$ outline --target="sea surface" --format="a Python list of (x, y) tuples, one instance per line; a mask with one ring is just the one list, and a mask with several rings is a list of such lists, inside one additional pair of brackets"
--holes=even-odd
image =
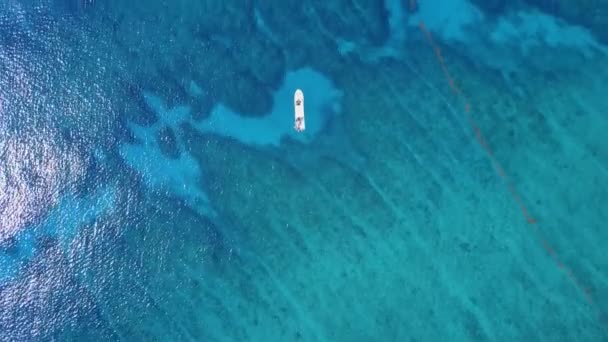
[[(546, 9), (527, 2), (480, 8), (467, 0), (303, 1), (206, 0), (142, 1), (93, 0), (0, 0), (0, 341), (608, 341), (608, 44), (590, 28), (559, 14), (565, 7)], [(294, 131), (293, 93), (300, 88), (305, 95), (306, 131)]]

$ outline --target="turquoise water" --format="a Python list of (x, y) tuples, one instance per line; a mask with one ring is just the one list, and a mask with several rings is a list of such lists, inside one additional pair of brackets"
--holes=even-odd
[[(608, 156), (607, 43), (595, 21), (578, 20), (567, 7), (530, 0), (514, 6), (462, 0), (281, 2), (259, 1), (125, 1), (0, 0), (0, 341), (608, 341), (608, 213)], [(293, 130), (293, 92), (300, 87), (305, 92), (306, 132)], [(608, 8), (586, 8), (602, 14)]]

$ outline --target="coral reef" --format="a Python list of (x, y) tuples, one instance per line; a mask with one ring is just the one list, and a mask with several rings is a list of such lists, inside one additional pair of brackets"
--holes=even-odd
[(485, 12), (491, 16), (497, 16), (504, 13), (507, 8), (514, 3), (513, 1), (501, 0), (471, 0), (471, 4), (472, 3)]
[(582, 0), (578, 1), (560, 0), (524, 0), (516, 1), (494, 0), (472, 0), (471, 2), (491, 16), (496, 16), (502, 14), (510, 8), (520, 8), (525, 4), (537, 8), (542, 11), (549, 14), (555, 15), (573, 24), (579, 25), (588, 29), (602, 42), (608, 43), (608, 32), (605, 28), (608, 24), (608, 1), (602, 0)]
[(551, 1), (543, 0), (523, 0), (526, 2), (548, 13), (557, 15), (572, 23), (580, 25), (587, 28), (592, 31), (597, 38), (603, 42), (608, 43), (608, 32), (606, 28), (608, 25), (608, 1), (602, 0), (585, 0), (573, 1), (555, 0)]
[[(238, 304), (240, 298), (221, 302), (227, 317), (239, 313), (247, 336), (267, 337), (264, 325), (276, 326), (281, 340), (300, 335), (305, 339), (351, 340), (371, 338), (370, 331), (389, 331), (391, 341), (415, 337), (422, 340), (438, 340), (445, 333), (465, 339), (555, 339), (582, 334), (586, 340), (602, 334), (596, 316), (590, 314), (583, 295), (546, 255), (527, 227), (500, 180), (473, 137), (472, 131), (450, 96), (444, 77), (429, 48), (410, 56), (407, 62), (371, 66), (343, 65), (350, 72), (333, 74), (337, 84), (344, 87), (343, 117), (354, 149), (366, 159), (364, 168), (352, 168), (325, 155), (314, 163), (284, 162), (258, 150), (190, 129), (185, 132), (190, 145), (203, 140), (206, 148), (193, 148), (193, 156), (207, 167), (210, 201), (217, 204), (221, 216), (231, 218), (231, 230), (238, 231), (241, 258), (233, 267), (240, 268), (244, 262), (257, 273), (248, 275), (247, 288), (240, 288), (247, 304)], [(560, 119), (550, 117), (548, 108), (531, 116), (516, 114), (542, 107), (541, 102), (530, 104), (499, 78), (477, 73), (474, 67), (451, 55), (451, 69), (463, 88), (474, 95), (474, 114), (498, 159), (508, 166), (505, 170), (523, 190), (528, 201), (544, 198), (545, 176), (569, 179), (575, 175), (558, 167), (560, 159), (576, 159), (585, 155), (570, 156), (560, 148), (555, 129), (566, 130), (566, 111)], [(562, 208), (564, 198), (557, 194), (554, 210), (535, 205), (534, 212), (547, 222), (573, 222)], [(573, 91), (568, 85), (580, 82), (564, 78), (553, 97), (576, 107), (576, 98), (565, 95)], [(568, 229), (551, 232), (549, 243), (566, 252)], [(523, 92), (531, 92), (545, 82), (541, 73), (528, 76)], [(577, 276), (602, 283), (599, 277), (584, 277), (586, 271), (572, 256), (567, 258)], [(554, 154), (553, 164), (541, 164), (537, 154)], [(271, 317), (275, 309), (293, 313), (278, 321)], [(428, 312), (401, 310), (404, 305), (429, 308)], [(598, 115), (601, 104), (597, 101), (592, 109), (584, 115)], [(597, 149), (599, 134), (586, 140)], [(589, 260), (602, 260), (596, 252), (589, 251)], [(580, 236), (575, 248), (584, 249), (586, 244)], [(547, 303), (541, 307), (525, 305), (540, 301)], [(561, 293), (550, 290), (554, 286), (568, 289)], [(506, 282), (519, 284), (505, 288), (499, 284)], [(444, 321), (454, 322), (448, 327), (441, 325)], [(406, 88), (408, 96), (398, 96)], [(516, 319), (526, 314), (526, 322)], [(574, 327), (555, 330), (556, 326)], [(447, 302), (452, 311), (444, 311)], [(496, 320), (487, 318), (490, 311)]]
[[(308, 5), (258, 3), (254, 6), (252, 1), (229, 1), (215, 4), (210, 2), (193, 3), (182, 0), (169, 4), (158, 0), (144, 4), (98, 3), (78, 10), (94, 23), (104, 28), (97, 35), (120, 47), (115, 53), (115, 58), (121, 60), (120, 69), (114, 73), (126, 84), (136, 84), (140, 89), (157, 94), (166, 100), (169, 105), (188, 104), (202, 109), (193, 111), (202, 117), (208, 116), (209, 101), (200, 101), (189, 91), (192, 82), (208, 92), (209, 98), (220, 101), (233, 111), (254, 116), (263, 116), (272, 106), (271, 93), (279, 87), (286, 69), (303, 66), (301, 62), (337, 53), (336, 37), (367, 46), (380, 46), (389, 38), (388, 14), (383, 2), (357, 0), (349, 4), (330, 2)], [(126, 107), (124, 111), (137, 117), (138, 108)], [(123, 90), (135, 97), (132, 85)], [(283, 11), (291, 15), (278, 15)], [(288, 50), (290, 58), (285, 58)]]
[(159, 129), (157, 133), (157, 143), (162, 153), (167, 157), (171, 159), (178, 159), (180, 154), (179, 148), (176, 135), (172, 128), (168, 126)]
[[(471, 43), (466, 51), (442, 46), (441, 60), (416, 27), (419, 38), (401, 42), (408, 55), (368, 59), (339, 51), (339, 40), (361, 46), (382, 46), (392, 28), (382, 1), (315, 2), (181, 1), (101, 2), (71, 9), (77, 18), (84, 17), (94, 30), (62, 39), (90, 39), (84, 47), (104, 46), (100, 56), (67, 54), (68, 67), (59, 71), (70, 74), (103, 68), (92, 80), (54, 93), (79, 110), (63, 118), (70, 125), (79, 114), (86, 115), (79, 130), (64, 132), (91, 137), (109, 121), (131, 131), (129, 138), (100, 147), (120, 193), (108, 195), (112, 213), (100, 218), (88, 203), (74, 211), (84, 229), (65, 232), (65, 240), (46, 235), (33, 240), (42, 252), (23, 271), (23, 280), (0, 287), (0, 304), (10, 315), (0, 315), (0, 327), (16, 340), (251, 340), (386, 341), (497, 340), (599, 340), (604, 332), (595, 312), (606, 310), (605, 213), (607, 169), (605, 83), (608, 67), (605, 56), (577, 52), (576, 69), (544, 70), (513, 61), (520, 72), (508, 79), (484, 64), (470, 61), (486, 52)], [(292, 133), (291, 93), (297, 83), (306, 89), (311, 119), (306, 135)], [(539, 60), (546, 63), (565, 47), (558, 44), (544, 50), (551, 41), (534, 26), (523, 31)], [(77, 161), (63, 165), (54, 146), (37, 151), (51, 168), (79, 175), (78, 153), (66, 152)], [(490, 39), (511, 49), (522, 35), (508, 23)], [(507, 185), (514, 184), (537, 221), (537, 226), (529, 226)], [(472, 17), (451, 18), (451, 8), (446, 6), (435, 24), (458, 29)], [(451, 91), (455, 82), (470, 102), (466, 112)], [(72, 88), (96, 99), (91, 104), (69, 94)], [(90, 115), (88, 105), (122, 116)], [(3, 248), (15, 254), (15, 241), (0, 238)], [(118, 93), (126, 103), (107, 103), (102, 100)], [(421, 3), (417, 14), (433, 14), (432, 6)], [(467, 113), (479, 124), (479, 133), (467, 122)], [(7, 155), (16, 160), (23, 149), (15, 148)], [(485, 146), (502, 167), (490, 163)], [(66, 201), (68, 211), (82, 202)]]
[[(171, 338), (193, 337), (212, 340), (219, 331), (233, 339), (373, 340), (370, 332), (387, 331), (389, 340), (440, 340), (447, 335), (468, 339), (523, 340), (527, 339), (594, 338), (602, 332), (577, 288), (546, 256), (524, 222), (450, 93), (431, 47), (416, 45), (406, 60), (367, 65), (338, 53), (335, 35), (362, 45), (375, 45), (383, 39), (367, 38), (357, 41), (342, 17), (329, 24), (321, 19), (331, 11), (331, 5), (299, 7), (284, 3), (274, 5), (262, 4), (253, 10), (256, 30), (261, 30), (263, 42), (242, 41), (226, 36), (213, 36), (201, 44), (216, 52), (186, 68), (189, 101), (205, 93), (215, 100), (202, 100), (203, 117), (180, 126), (178, 135), (193, 165), (204, 166), (206, 194), (222, 220), (214, 224), (170, 203), (160, 204), (158, 221), (171, 222), (186, 220), (235, 245), (234, 249), (219, 247), (221, 257), (215, 257), (203, 234), (193, 239), (169, 239), (173, 253), (149, 255), (176, 267), (162, 267), (164, 277), (157, 279), (153, 268), (138, 287), (155, 289), (145, 299), (158, 315), (170, 316), (171, 331), (154, 327), (154, 313), (127, 313), (148, 323), (155, 335)], [(549, 109), (537, 110), (521, 94), (532, 94), (548, 74), (526, 68), (527, 85), (513, 90), (504, 78), (478, 72), (484, 68), (448, 50), (450, 66), (461, 87), (474, 96), (475, 116), (498, 160), (508, 166), (504, 170), (523, 190), (526, 202), (541, 203), (544, 176), (574, 178), (555, 167), (565, 155), (556, 136), (556, 122), (547, 115)], [(341, 113), (333, 122), (344, 126), (341, 139), (344, 150), (362, 161), (350, 163), (324, 150), (323, 140), (310, 140), (304, 149), (298, 141), (279, 142), (254, 124), (276, 116), (265, 98), (282, 91), (283, 83), (275, 76), (306, 63), (314, 66), (330, 78), (343, 93)], [(141, 231), (150, 245), (167, 238), (161, 225)], [(281, 68), (260, 70), (248, 57), (267, 65), (273, 58), (263, 56), (268, 51), (280, 57)], [(568, 230), (554, 232), (549, 242), (564, 250)], [(175, 104), (162, 92), (150, 91), (168, 102), (159, 117), (170, 117)], [(126, 246), (138, 254), (141, 237), (133, 231)], [(535, 162), (537, 154), (557, 153), (552, 165)], [(565, 215), (549, 220), (549, 211), (538, 216), (555, 224), (570, 221)], [(284, 156), (297, 149), (316, 162)], [(256, 93), (262, 100), (253, 111), (244, 109)], [(588, 273), (570, 256), (576, 276)], [(401, 310), (406, 305), (430, 309), (426, 312)], [(559, 199), (550, 213), (565, 212)], [(207, 322), (216, 329), (203, 329), (192, 321)], [(259, 145), (272, 145), (279, 152), (269, 153)], [(599, 154), (597, 134), (590, 143)], [(235, 51), (246, 52), (247, 59), (236, 58)], [(212, 67), (221, 61), (227, 70), (216, 70)], [(571, 105), (577, 101), (556, 90)], [(189, 253), (197, 243), (208, 247)], [(293, 13), (289, 21), (277, 11)], [(562, 293), (550, 292), (555, 287), (568, 289)], [(142, 328), (129, 332), (143, 337)], [(586, 248), (582, 238), (575, 248)], [(601, 257), (589, 251), (591, 261)], [(510, 81), (523, 83), (519, 75)], [(518, 284), (504, 289), (505, 282)], [(527, 305), (541, 301), (542, 307)], [(276, 50), (259, 47), (276, 45)], [(226, 246), (218, 240), (212, 245)], [(572, 329), (554, 329), (561, 325)], [(181, 69), (172, 67), (178, 76)], [(182, 291), (174, 292), (177, 283)]]

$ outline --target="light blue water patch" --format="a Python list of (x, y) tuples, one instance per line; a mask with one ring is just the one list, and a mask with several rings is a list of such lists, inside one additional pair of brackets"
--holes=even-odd
[[(418, 27), (421, 23), (436, 36), (436, 40), (461, 48), (465, 44), (466, 48), (464, 52), (479, 62), (507, 74), (511, 72), (519, 71), (519, 65), (525, 65), (521, 58), (547, 58), (538, 51), (545, 53), (550, 49), (566, 48), (590, 58), (596, 51), (606, 54), (608, 50), (593, 37), (587, 29), (567, 23), (551, 15), (529, 9), (509, 12), (498, 18), (486, 18), (480, 10), (465, 0), (434, 1), (417, 1), (418, 11), (411, 16), (406, 13), (402, 2), (397, 0), (388, 0), (385, 4), (389, 19), (390, 37), (386, 44), (378, 49), (358, 45), (353, 42), (337, 39), (338, 50), (343, 55), (355, 53), (368, 62), (377, 63), (381, 57), (407, 58), (409, 51), (404, 50), (403, 45), (409, 35), (424, 38)], [(560, 67), (568, 63), (560, 63)]]
[(79, 226), (95, 223), (93, 222), (102, 215), (110, 212), (114, 206), (117, 194), (115, 189), (109, 187), (105, 187), (83, 198), (77, 198), (71, 195), (64, 197), (57, 208), (53, 210), (42, 226), (42, 230), (47, 232), (58, 239), (60, 245), (65, 249), (69, 248), (69, 245), (77, 235)]
[(29, 132), (12, 133), (0, 128), (0, 145), (2, 152), (0, 163), (0, 241), (12, 238), (35, 219), (57, 204), (59, 200), (58, 194), (64, 193), (68, 185), (75, 182), (83, 177), (86, 171), (87, 160), (76, 148), (63, 145), (59, 137), (51, 132), (49, 128), (40, 129), (44, 134), (37, 135)]
[(386, 0), (385, 4), (388, 15), (388, 20), (389, 24), (390, 34), (389, 40), (387, 44), (390, 46), (399, 42), (403, 42), (405, 38), (406, 33), (405, 29), (407, 21), (407, 18), (402, 0)]
[[(599, 54), (606, 54), (608, 50), (593, 37), (587, 29), (567, 23), (561, 19), (529, 8), (512, 10), (497, 18), (487, 17), (476, 7), (465, 0), (452, 0), (448, 1), (432, 0), (418, 2), (418, 12), (408, 18), (408, 24), (417, 30), (416, 34), (422, 37), (423, 33), (416, 27), (422, 23), (433, 35), (435, 40), (451, 46), (470, 58), (474, 63), (483, 65), (499, 72), (509, 81), (512, 74), (522, 73), (531, 68), (545, 71), (572, 70), (581, 62), (581, 57), (591, 58)], [(407, 51), (399, 51), (400, 55), (407, 59)], [(560, 54), (560, 58), (554, 57)]]
[(157, 138), (159, 131), (165, 126), (177, 131), (181, 123), (191, 121), (190, 109), (184, 106), (168, 109), (162, 99), (147, 93), (143, 95), (147, 103), (158, 115), (159, 119), (154, 125), (147, 127), (135, 125), (129, 125), (138, 143), (136, 144), (123, 144), (120, 149), (120, 153), (124, 160), (140, 174), (145, 184), (152, 189), (170, 193), (186, 201), (188, 205), (206, 214), (212, 214), (214, 210), (210, 208), (208, 197), (201, 187), (201, 170), (197, 161), (186, 153), (181, 153), (178, 158), (174, 159), (169, 158), (162, 153)]
[(576, 49), (588, 55), (594, 50), (606, 50), (592, 36), (589, 31), (581, 27), (565, 24), (554, 17), (537, 11), (532, 11), (528, 12), (519, 12), (499, 19), (495, 29), (491, 33), (491, 38), (494, 43), (501, 44), (518, 45), (523, 52), (527, 53), (530, 48), (542, 46), (547, 46), (552, 48), (559, 47)]
[(41, 239), (46, 237), (57, 239), (60, 247), (65, 251), (69, 249), (72, 242), (78, 233), (81, 226), (94, 223), (96, 219), (110, 211), (114, 205), (117, 192), (112, 188), (106, 187), (82, 198), (78, 198), (71, 194), (64, 196), (57, 206), (53, 208), (41, 224), (24, 228), (19, 235), (15, 236), (11, 246), (7, 249), (0, 251), (0, 285), (19, 274), (20, 270), (33, 258), (41, 246), (38, 245)]
[[(248, 115), (241, 115), (221, 104), (216, 106), (207, 120), (195, 125), (199, 129), (204, 132), (212, 132), (216, 134), (233, 138), (245, 144), (265, 146), (280, 146), (281, 140), (287, 137), (305, 143), (312, 141), (323, 128), (331, 115), (337, 115), (341, 110), (342, 91), (336, 88), (330, 80), (319, 72), (309, 68), (305, 68), (287, 73), (282, 85), (273, 95), (273, 107), (271, 112), (261, 117), (252, 117)], [(294, 129), (294, 112), (293, 97), (296, 89), (301, 89), (304, 94), (306, 129), (303, 133), (297, 133)]]

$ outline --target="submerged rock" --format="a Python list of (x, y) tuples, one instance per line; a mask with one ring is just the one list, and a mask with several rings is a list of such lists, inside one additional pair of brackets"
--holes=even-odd
[(608, 42), (608, 30), (604, 29), (608, 26), (608, 1), (602, 0), (583, 0), (579, 1), (551, 0), (527, 0), (517, 1), (495, 0), (471, 0), (471, 2), (490, 16), (496, 16), (502, 14), (510, 8), (520, 7), (523, 5), (531, 6), (540, 10), (545, 13), (553, 15), (562, 19), (574, 25), (579, 25), (588, 29), (594, 34), (597, 39), (605, 43)]
[(130, 121), (140, 125), (147, 126), (151, 125), (158, 120), (156, 113), (153, 110), (146, 102), (144, 98), (143, 89), (137, 80), (123, 80), (119, 83), (122, 85), (123, 94), (126, 96), (127, 100), (120, 104), (119, 108), (125, 117)]
[(471, 4), (472, 3), (487, 14), (491, 16), (501, 15), (508, 7), (512, 3), (505, 0), (471, 0)]
[(242, 115), (256, 117), (263, 116), (272, 110), (273, 101), (271, 89), (257, 81), (253, 75), (247, 72), (235, 74), (224, 82), (221, 94), (221, 102), (225, 104), (230, 109)]
[(236, 42), (233, 50), (234, 58), (243, 68), (251, 72), (256, 79), (260, 82), (274, 88), (279, 86), (285, 73), (286, 65), (285, 57), (283, 51), (278, 45), (261, 35), (260, 34), (248, 36), (240, 36)]
[(379, 46), (386, 42), (390, 34), (388, 19), (388, 13), (383, 1), (367, 1), (361, 0), (353, 1), (343, 0), (333, 1), (317, 2), (315, 6), (316, 13), (319, 17), (319, 24), (329, 31), (335, 36), (362, 44), (369, 44), (375, 46)]
[(192, 117), (195, 121), (199, 121), (207, 118), (210, 116), (213, 109), (216, 104), (212, 96), (207, 93), (202, 93), (194, 98), (191, 103)]
[(608, 1), (602, 0), (585, 0), (575, 1), (553, 0), (523, 0), (527, 3), (537, 7), (545, 12), (559, 16), (569, 22), (586, 27), (601, 41), (607, 43), (608, 41), (608, 30), (605, 29), (608, 25)]
[(169, 126), (165, 126), (157, 132), (157, 142), (160, 150), (162, 154), (168, 158), (173, 159), (178, 159), (180, 155), (180, 151), (175, 133)]

